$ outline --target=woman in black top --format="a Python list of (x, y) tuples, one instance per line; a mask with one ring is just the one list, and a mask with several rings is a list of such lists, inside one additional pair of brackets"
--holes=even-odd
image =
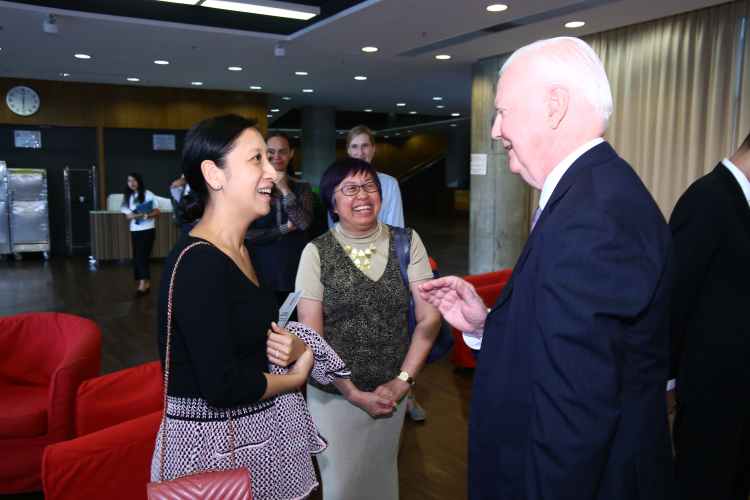
[[(235, 115), (225, 115), (197, 123), (187, 135), (183, 153), (183, 169), (192, 193), (182, 198), (177, 208), (178, 214), (185, 221), (200, 220), (188, 235), (182, 238), (171, 252), (165, 264), (160, 288), (158, 318), (158, 342), (163, 364), (166, 348), (170, 280), (174, 274), (172, 305), (164, 479), (207, 468), (231, 469), (226, 409), (231, 409), (237, 467), (250, 467), (254, 498), (303, 498), (317, 485), (308, 452), (295, 457), (305, 463), (287, 463), (281, 468), (282, 457), (287, 458), (285, 439), (293, 440), (300, 430), (278, 428), (273, 396), (296, 389), (303, 384), (313, 365), (313, 352), (297, 336), (278, 326), (278, 307), (273, 293), (262, 278), (254, 245), (245, 243), (245, 232), (252, 221), (268, 213), (275, 172), (267, 160), (265, 142), (252, 121)], [(161, 480), (161, 427), (152, 465), (152, 480)], [(310, 418), (308, 427), (310, 452), (318, 445), (325, 447)], [(293, 363), (287, 374), (269, 374), (269, 362), (283, 367)]]

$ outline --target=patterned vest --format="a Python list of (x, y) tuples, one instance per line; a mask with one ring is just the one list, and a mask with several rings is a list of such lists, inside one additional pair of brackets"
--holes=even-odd
[[(389, 232), (389, 245), (388, 260), (383, 275), (375, 282), (357, 268), (330, 230), (312, 242), (318, 249), (321, 263), (320, 278), (324, 286), (323, 303), (324, 339), (343, 360), (352, 373), (351, 380), (360, 391), (371, 392), (381, 385), (396, 378), (409, 348), (408, 312), (409, 308), (409, 294), (401, 277), (394, 242), (394, 229), (387, 225)], [(322, 385), (308, 378), (310, 385), (330, 394), (341, 394), (332, 384)], [(409, 231), (408, 237), (410, 243), (413, 232)]]

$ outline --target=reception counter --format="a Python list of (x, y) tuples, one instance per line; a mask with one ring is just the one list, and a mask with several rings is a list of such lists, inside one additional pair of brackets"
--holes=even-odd
[[(104, 260), (132, 259), (132, 247), (129, 226), (130, 222), (122, 212), (102, 211), (91, 211), (90, 216), (92, 258), (98, 261)], [(151, 254), (151, 258), (166, 258), (179, 238), (180, 229), (172, 224), (172, 211), (163, 211), (156, 219), (156, 236), (154, 246)]]

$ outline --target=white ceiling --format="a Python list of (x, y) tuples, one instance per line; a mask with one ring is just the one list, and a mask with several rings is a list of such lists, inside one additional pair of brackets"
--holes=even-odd
[[(471, 102), (471, 64), (478, 59), (504, 53), (541, 38), (565, 35), (579, 36), (723, 3), (725, 0), (619, 0), (578, 13), (486, 35), (467, 42), (412, 57), (397, 55), (424, 45), (558, 7), (580, 2), (571, 0), (503, 0), (509, 7), (505, 12), (487, 12), (488, 0), (372, 0), (285, 39), (286, 58), (273, 57), (277, 37), (251, 33), (70, 12), (0, 1), (0, 76), (54, 80), (192, 88), (191, 81), (203, 81), (202, 88), (249, 91), (249, 85), (260, 85), (269, 95), (269, 109), (281, 109), (273, 117), (305, 104), (335, 105), (339, 110), (403, 113), (410, 111), (449, 118), (451, 113), (469, 114)], [(42, 26), (47, 13), (58, 13), (59, 35), (44, 34)], [(587, 22), (583, 28), (566, 29), (563, 23), (574, 20)], [(362, 53), (363, 46), (378, 46), (378, 53)], [(76, 52), (92, 55), (90, 61), (73, 58)], [(451, 60), (435, 60), (437, 53), (451, 54)], [(157, 58), (171, 62), (165, 67), (153, 63)], [(243, 71), (228, 71), (228, 66), (241, 66)], [(308, 76), (296, 76), (294, 71), (308, 71)], [(132, 76), (141, 80), (132, 84), (125, 79)], [(355, 76), (367, 76), (367, 81), (354, 81)], [(396, 102), (405, 102), (407, 107), (397, 107)], [(302, 89), (313, 89), (314, 93), (303, 93)], [(71, 73), (69, 77), (59, 76), (61, 72)]]

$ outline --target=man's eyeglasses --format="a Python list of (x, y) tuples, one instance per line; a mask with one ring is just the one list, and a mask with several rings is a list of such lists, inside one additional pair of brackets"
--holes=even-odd
[(343, 194), (347, 196), (352, 196), (357, 195), (360, 191), (360, 189), (364, 189), (366, 192), (370, 193), (378, 191), (378, 186), (376, 182), (371, 181), (363, 185), (348, 185), (340, 189)]

